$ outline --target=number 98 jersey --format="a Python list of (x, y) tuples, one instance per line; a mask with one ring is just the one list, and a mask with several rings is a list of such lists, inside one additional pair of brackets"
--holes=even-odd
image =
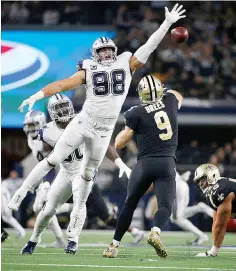
[(160, 101), (152, 104), (143, 104), (136, 106), (130, 108), (124, 115), (125, 119), (125, 123), (130, 129), (134, 130), (134, 135), (136, 139), (138, 147), (138, 158), (149, 157), (163, 156), (164, 157), (173, 157), (176, 161), (175, 151), (176, 153), (178, 138), (178, 127), (177, 118), (178, 106), (178, 102), (174, 94), (170, 93), (166, 93)]
[[(52, 147), (54, 147), (59, 138), (63, 132), (64, 130), (57, 127), (56, 123), (52, 121), (48, 123), (39, 130), (39, 140), (45, 142)], [(75, 150), (72, 154), (69, 155), (67, 159), (64, 160), (60, 165), (60, 169), (64, 169), (67, 173), (70, 173), (79, 172), (80, 170), (81, 161), (83, 157), (83, 146), (80, 146), (79, 148)]]
[(94, 61), (90, 59), (84, 60), (79, 62), (77, 66), (78, 70), (85, 70), (86, 74), (86, 100), (82, 108), (93, 116), (112, 118), (116, 119), (119, 115), (120, 111), (128, 92), (130, 85), (132, 77), (129, 62), (132, 53), (128, 52), (124, 52), (118, 56), (116, 61), (109, 66), (105, 66)]

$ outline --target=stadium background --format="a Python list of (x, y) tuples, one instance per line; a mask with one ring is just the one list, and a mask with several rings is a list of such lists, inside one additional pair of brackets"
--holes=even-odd
[[(24, 116), (16, 110), (24, 98), (37, 91), (49, 82), (63, 78), (76, 72), (76, 64), (80, 59), (89, 57), (92, 44), (97, 37), (106, 36), (113, 38), (117, 45), (120, 53), (126, 50), (133, 52), (157, 29), (164, 18), (163, 6), (175, 4), (167, 1), (123, 2), (99, 2), (99, 8), (92, 2), (36, 2), (2, 1), (2, 70), (6, 73), (2, 75), (2, 179), (8, 178), (11, 170), (15, 169), (18, 173), (19, 177), (10, 178), (12, 183), (20, 182), (33, 165), (22, 126)], [(179, 145), (177, 153), (178, 163), (177, 168), (181, 174), (187, 170), (193, 171), (199, 163), (210, 162), (219, 167), (222, 175), (236, 178), (236, 44), (236, 2), (201, 2), (200, 6), (191, 2), (183, 2), (188, 12), (188, 18), (180, 21), (177, 25), (183, 25), (188, 29), (190, 36), (186, 44), (177, 45), (171, 42), (169, 32), (158, 48), (152, 55), (144, 67), (134, 75), (130, 90), (114, 133), (115, 136), (123, 127), (123, 112), (139, 102), (135, 88), (140, 78), (149, 73), (159, 77), (165, 85), (181, 92), (185, 98), (182, 109), (179, 114)], [(31, 53), (23, 55), (18, 54), (16, 58), (12, 52), (23, 43), (41, 51), (48, 59), (48, 70), (36, 80), (22, 86), (14, 74), (14, 66), (23, 71), (26, 67), (20, 65), (24, 56), (31, 58)], [(118, 171), (115, 166), (105, 159), (100, 169), (97, 181), (107, 199), (121, 208), (125, 198), (127, 181), (126, 177), (118, 179)], [(32, 227), (34, 222), (34, 215), (32, 209), (33, 195), (29, 195), (23, 203), (21, 210), (14, 214), (24, 227)], [(144, 209), (150, 195), (146, 195), (140, 202), (133, 221), (137, 226), (147, 229), (148, 225), (144, 218)], [(130, 168), (135, 163), (137, 147), (132, 143), (119, 154)], [(84, 100), (84, 88), (66, 93), (72, 98), (76, 111), (80, 110)], [(199, 228), (210, 232), (212, 220), (200, 214), (191, 219)], [(190, 206), (203, 199), (190, 179)], [(12, 72), (11, 83), (17, 83), (17, 87), (4, 91), (5, 77)], [(103, 227), (91, 213), (86, 228), (92, 228)], [(69, 218), (68, 214), (64, 214), (59, 217), (60, 224), (65, 228)], [(46, 99), (35, 106), (46, 113)], [(15, 46), (6, 51), (7, 42), (16, 42)], [(170, 223), (166, 226), (166, 230), (179, 230)]]

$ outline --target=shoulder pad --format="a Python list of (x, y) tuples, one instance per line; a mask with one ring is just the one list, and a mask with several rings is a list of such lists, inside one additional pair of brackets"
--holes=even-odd
[(121, 53), (123, 54), (118, 55), (118, 58), (121, 58), (126, 57), (128, 60), (133, 54), (130, 52), (126, 51), (126, 52)]
[(135, 111), (133, 110), (139, 106), (137, 105), (135, 106), (133, 106), (125, 112), (123, 113), (125, 114), (131, 111)]

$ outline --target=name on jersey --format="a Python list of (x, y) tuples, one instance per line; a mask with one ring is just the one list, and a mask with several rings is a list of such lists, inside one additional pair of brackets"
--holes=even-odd
[(162, 101), (161, 101), (157, 102), (157, 103), (146, 106), (145, 107), (145, 108), (147, 112), (148, 113), (156, 111), (161, 109), (165, 107), (165, 106)]

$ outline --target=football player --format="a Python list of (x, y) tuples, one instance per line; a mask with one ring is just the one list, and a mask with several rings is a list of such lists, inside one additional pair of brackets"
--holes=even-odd
[[(9, 202), (11, 197), (10, 194), (7, 181), (5, 181), (3, 180), (1, 184), (1, 215), (2, 221), (3, 221), (12, 227), (17, 232), (17, 236), (18, 238), (22, 238), (26, 235), (25, 230), (15, 218), (13, 217), (12, 212), (7, 206)], [(2, 233), (2, 241), (3, 241), (7, 238), (8, 234), (2, 227), (1, 235)]]
[[(52, 217), (54, 217), (57, 212), (64, 203), (70, 198), (80, 174), (81, 161), (83, 157), (83, 147), (82, 145), (67, 157), (60, 166), (60, 170), (49, 191), (47, 194), (47, 201), (43, 208), (37, 217), (33, 233), (29, 241), (22, 250), (21, 254), (32, 254), (36, 246), (39, 242), (42, 233)], [(39, 131), (39, 139), (52, 150), (58, 140), (66, 127), (75, 116), (74, 109), (71, 101), (67, 96), (59, 94), (50, 97), (48, 104), (48, 111), (52, 121), (43, 126)], [(78, 247), (78, 241), (86, 216), (86, 208), (84, 204), (83, 212), (79, 214), (76, 213), (72, 210), (70, 222), (67, 231), (68, 239), (68, 243), (65, 249), (66, 254), (67, 253), (75, 254)], [(109, 215), (106, 204), (105, 203), (96, 184), (95, 184), (89, 197), (90, 204), (96, 205), (97, 210), (101, 213), (103, 218), (108, 225), (115, 226), (116, 221), (114, 217)], [(107, 151), (107, 155), (120, 169), (120, 177), (125, 172), (129, 178), (131, 171), (123, 162), (110, 145)], [(131, 233), (135, 238), (144, 232), (135, 229), (130, 229)]]
[[(189, 231), (196, 235), (197, 239), (190, 243), (192, 245), (200, 245), (208, 240), (208, 236), (201, 231), (189, 220), (187, 218), (191, 217), (198, 213), (204, 212), (211, 217), (213, 217), (213, 210), (203, 202), (199, 202), (197, 205), (188, 207), (189, 201), (189, 187), (187, 183), (191, 173), (192, 172), (188, 171), (181, 175), (176, 171), (176, 195), (173, 206), (173, 211), (170, 217), (171, 222), (175, 224), (185, 231)], [(158, 204), (156, 200), (155, 196), (152, 196), (149, 201), (147, 207), (145, 211), (145, 215), (147, 219), (151, 220), (158, 208)]]
[(106, 153), (116, 122), (129, 89), (133, 73), (145, 64), (149, 56), (153, 52), (164, 37), (171, 25), (180, 19), (185, 17), (183, 7), (176, 4), (170, 13), (166, 7), (165, 12), (166, 18), (157, 31), (153, 33), (146, 43), (137, 50), (134, 55), (127, 51), (117, 56), (117, 48), (113, 41), (105, 37), (98, 38), (94, 43), (92, 47), (92, 59), (85, 60), (78, 63), (79, 71), (72, 76), (68, 78), (51, 83), (38, 92), (27, 99), (25, 99), (19, 108), (21, 112), (27, 104), (30, 110), (36, 101), (49, 96), (78, 87), (85, 83), (86, 87), (86, 100), (80, 113), (72, 120), (63, 133), (54, 148), (54, 151), (45, 159), (40, 162), (31, 172), (26, 179), (24, 187), (15, 196), (12, 200), (12, 207), (19, 205), (30, 188), (28, 184), (42, 177), (52, 168), (61, 163), (82, 144), (84, 143), (84, 153), (82, 161), (80, 176), (73, 189), (74, 213), (81, 213), (93, 185), (93, 180), (94, 174), (100, 165)]
[(203, 164), (195, 170), (195, 175), (194, 180), (203, 193), (206, 197), (207, 203), (210, 207), (214, 209), (212, 229), (213, 243), (212, 248), (204, 253), (200, 253), (196, 256), (201, 257), (217, 256), (224, 239), (228, 221), (229, 221), (230, 217), (236, 218), (236, 180), (220, 176), (220, 173), (217, 167), (211, 164)]
[(175, 180), (176, 172), (176, 151), (178, 140), (178, 130), (177, 113), (181, 106), (183, 98), (179, 92), (172, 90), (166, 90), (158, 79), (150, 75), (141, 79), (137, 87), (137, 90), (142, 104), (130, 108), (124, 115), (125, 119), (125, 129), (116, 136), (115, 145), (116, 149), (124, 148), (134, 135), (137, 141), (138, 151), (138, 155), (137, 162), (132, 171), (129, 181), (127, 191), (127, 196), (124, 207), (120, 214), (113, 240), (108, 249), (104, 250), (103, 256), (112, 258), (117, 256), (120, 243), (123, 236), (132, 221), (133, 214), (141, 197), (148, 189), (153, 182), (154, 188), (154, 192), (156, 196), (158, 204), (158, 210), (154, 216), (154, 226), (148, 236), (147, 243), (153, 246), (159, 256), (164, 258), (167, 257), (167, 252), (161, 241), (160, 236), (161, 230), (168, 220), (171, 214), (176, 191), (176, 184)]
[[(23, 129), (27, 137), (28, 146), (31, 150), (34, 157), (38, 162), (42, 160), (50, 153), (51, 149), (48, 145), (43, 142), (38, 140), (38, 133), (40, 128), (46, 124), (46, 117), (44, 113), (38, 110), (33, 110), (26, 113), (24, 121)], [(36, 191), (36, 197), (33, 205), (33, 209), (37, 216), (40, 211), (46, 198), (47, 193), (50, 187), (50, 183), (54, 178), (54, 172), (50, 171), (44, 178), (44, 182), (32, 188), (31, 192)], [(57, 247), (65, 247), (65, 243), (62, 231), (60, 227), (56, 216), (54, 216), (50, 222), (48, 226), (50, 230), (51, 230), (55, 237), (56, 241), (48, 246)]]

